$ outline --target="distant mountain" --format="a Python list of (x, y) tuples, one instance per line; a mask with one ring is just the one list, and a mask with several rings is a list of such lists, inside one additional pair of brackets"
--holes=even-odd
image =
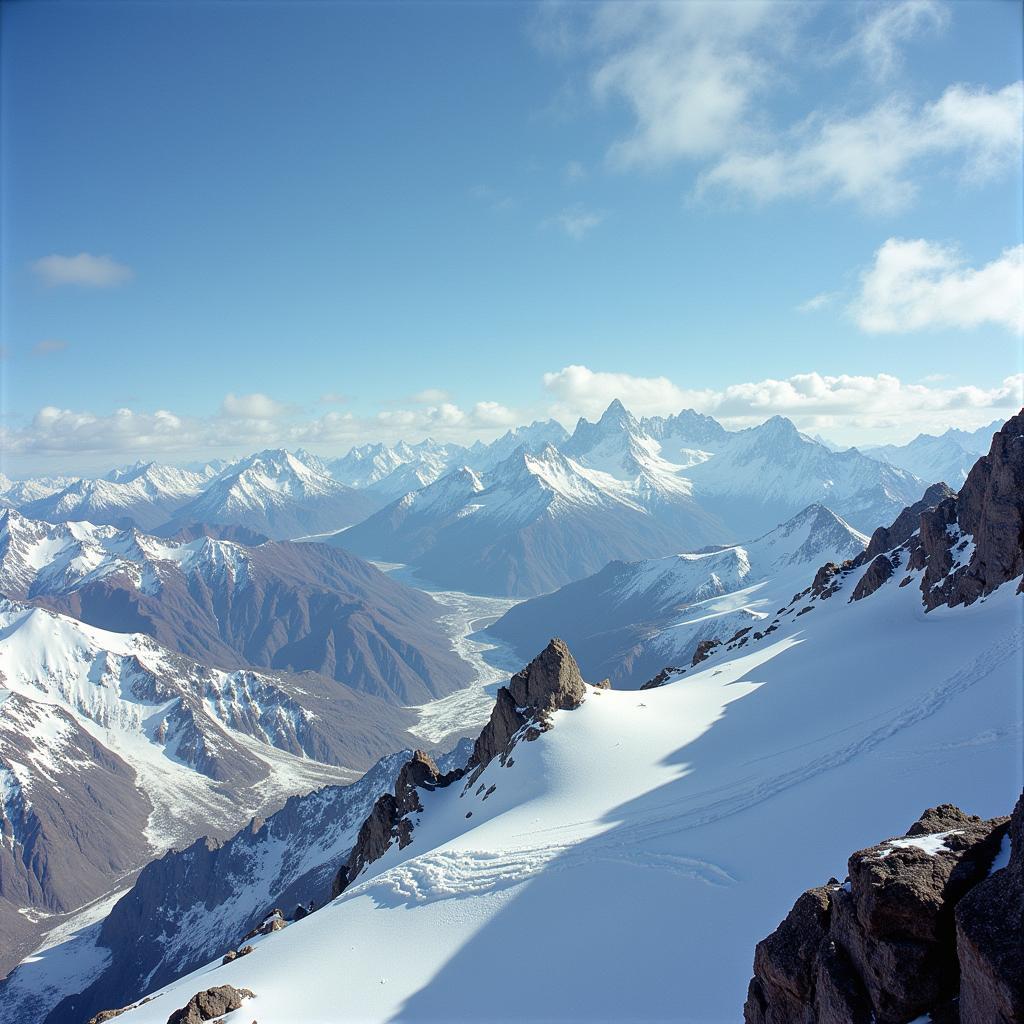
[(61, 490), (21, 504), (20, 508), (28, 516), (50, 522), (80, 521), (148, 529), (160, 525), (201, 492), (207, 481), (201, 474), (151, 462), (113, 472), (111, 479), (76, 480)]
[[(697, 544), (724, 538), (724, 530), (689, 500), (685, 482), (659, 480), (660, 464), (644, 468), (643, 490), (632, 480), (619, 480), (607, 472), (594, 472), (549, 445), (535, 455), (522, 448), (489, 472), (480, 475), (465, 467), (393, 503), (362, 523), (337, 535), (332, 542), (361, 554), (411, 564), (427, 578), (440, 584), (477, 592), (528, 596), (556, 588), (583, 572), (592, 572), (614, 557), (636, 557), (673, 549), (683, 530)], [(649, 508), (663, 509), (663, 516), (653, 515)]]
[(979, 455), (987, 451), (993, 435), (1001, 426), (1001, 420), (972, 432), (951, 428), (940, 435), (919, 434), (915, 439), (904, 445), (889, 445), (877, 446), (864, 450), (867, 455), (911, 472), (928, 483), (945, 482), (955, 489), (960, 487)]
[(824, 504), (857, 529), (870, 532), (878, 523), (891, 521), (900, 510), (918, 498), (925, 485), (911, 473), (867, 457), (854, 448), (835, 453), (797, 430), (790, 420), (776, 415), (762, 425), (730, 434), (712, 458), (686, 469), (686, 476), (692, 481), (693, 495), (700, 504), (721, 517), (739, 536), (756, 534), (773, 522), (783, 521), (814, 502)]
[(642, 419), (639, 424), (644, 433), (659, 442), (662, 456), (669, 462), (686, 467), (706, 460), (707, 454), (717, 452), (730, 436), (723, 426), (711, 417), (697, 413), (693, 410), (684, 410), (677, 414), (665, 417), (656, 416)]
[[(40, 608), (0, 599), (0, 870), (0, 928), (29, 942), (41, 915), (71, 911), (106, 892), (158, 850), (208, 834), (230, 834), (251, 815), (265, 811), (290, 794), (330, 782), (349, 780), (381, 750), (405, 745), (408, 714), (318, 676), (215, 670), (178, 656), (145, 636), (105, 631)], [(4, 960), (19, 953), (13, 942), (4, 943)]]
[(774, 530), (746, 544), (634, 562), (613, 562), (594, 575), (566, 585), (557, 591), (516, 605), (490, 627), (487, 632), (511, 644), (518, 655), (537, 650), (552, 635), (560, 636), (580, 651), (580, 665), (591, 678), (611, 677), (614, 686), (638, 687), (667, 665), (688, 665), (700, 639), (725, 635), (768, 618), (823, 562), (849, 560), (864, 551), (868, 539), (822, 505), (812, 505)]
[(474, 446), (466, 457), (465, 462), (478, 472), (486, 472), (513, 455), (520, 447), (533, 455), (542, 450), (549, 444), (558, 447), (568, 439), (569, 434), (557, 421), (550, 419), (545, 421), (535, 421), (530, 424), (509, 431), (489, 444)]
[(416, 704), (447, 694), (469, 682), (472, 669), (453, 649), (438, 621), (443, 609), (430, 597), (399, 582), (347, 552), (317, 544), (271, 542), (252, 547), (197, 534), (194, 539), (166, 540), (140, 533), (82, 523), (51, 525), (8, 511), (0, 514), (0, 594), (46, 606), (108, 630), (143, 633), (201, 663), (228, 669), (243, 665), (272, 670), (313, 671), (398, 705)]
[(0, 475), (0, 506), (20, 508), (29, 503), (54, 494), (77, 482), (78, 478), (65, 476), (48, 477), (44, 476), (15, 481)]
[(361, 519), (381, 505), (381, 501), (341, 483), (309, 466), (290, 452), (279, 449), (259, 452), (232, 465), (191, 501), (178, 507), (173, 518), (160, 529), (163, 534), (193, 523), (231, 524), (246, 527), (276, 539), (285, 539), (337, 530)]

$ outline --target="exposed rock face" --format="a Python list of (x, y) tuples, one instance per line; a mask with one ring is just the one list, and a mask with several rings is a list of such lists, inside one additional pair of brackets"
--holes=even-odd
[(960, 999), (960, 1016), (964, 1024), (1011, 1024), (1024, 1020), (1024, 794), (1013, 811), (1009, 833), (1010, 855), (1008, 864), (972, 889), (958, 904), (956, 910), (956, 940), (961, 976)]
[(713, 650), (717, 647), (721, 645), (721, 641), (713, 638), (702, 640), (698, 643), (693, 655), (691, 666), (695, 666), (707, 659)]
[(166, 1024), (198, 1024), (221, 1017), (227, 1013), (241, 1008), (244, 1000), (255, 996), (249, 989), (237, 989), (229, 985), (222, 985), (202, 991), (193, 996), (186, 1005), (170, 1015)]
[(942, 484), (931, 486), (921, 501), (903, 511), (891, 527), (876, 530), (863, 556), (852, 563), (853, 567), (869, 564), (853, 593), (854, 601), (870, 595), (902, 566), (910, 572), (921, 571), (920, 584), (925, 609), (972, 604), (1003, 584), (1024, 575), (1024, 409), (994, 434), (989, 454), (977, 460), (958, 495)]
[(477, 739), (468, 767), (473, 771), (471, 783), (495, 757), (507, 758), (518, 734), (524, 730), (525, 738), (532, 739), (550, 727), (550, 714), (556, 710), (571, 710), (583, 703), (587, 688), (574, 657), (562, 640), (554, 637), (539, 655), (511, 679), (508, 686), (499, 689), (496, 704), (489, 721)]
[[(858, 852), (849, 859), (849, 880), (841, 886), (836, 880), (805, 893), (776, 931), (757, 946), (744, 1017), (747, 1024), (902, 1024), (928, 1013), (936, 1021), (956, 1023), (959, 974), (954, 913), (960, 901), (972, 896), (963, 912), (957, 911), (980, 938), (965, 974), (965, 992), (973, 986), (969, 1005), (1014, 1006), (993, 980), (999, 978), (1007, 994), (1020, 989), (1020, 930), (1000, 931), (1024, 912), (1019, 887), (1016, 891), (1016, 910), (989, 906), (996, 889), (1004, 901), (1013, 885), (985, 881), (1008, 828), (1007, 818), (983, 821), (948, 804), (927, 810), (906, 835)], [(958, 1019), (966, 1024), (1020, 1020), (1016, 1017), (965, 1015), (963, 998)], [(994, 874), (997, 880), (1009, 870)]]
[(426, 753), (417, 750), (399, 773), (393, 793), (381, 796), (360, 829), (357, 841), (347, 862), (338, 872), (333, 884), (333, 895), (338, 896), (371, 863), (383, 855), (396, 840), (402, 849), (411, 842), (414, 814), (423, 810), (418, 790), (429, 791), (449, 785), (471, 771), (470, 783), (474, 781), (495, 757), (501, 757), (503, 764), (519, 736), (531, 741), (551, 727), (551, 716), (554, 711), (575, 709), (585, 700), (586, 687), (574, 658), (564, 642), (556, 638), (523, 669), (511, 678), (508, 685), (499, 689), (491, 718), (480, 734), (465, 768), (457, 768), (443, 774)]
[(369, 815), (360, 828), (356, 842), (345, 865), (337, 872), (332, 887), (332, 896), (338, 896), (367, 865), (379, 859), (395, 841), (403, 848), (411, 842), (412, 824), (408, 816), (423, 809), (418, 793), (419, 789), (432, 790), (449, 785), (463, 775), (464, 769), (458, 769), (442, 774), (430, 756), (418, 749), (400, 770), (392, 793), (386, 793), (379, 797)]

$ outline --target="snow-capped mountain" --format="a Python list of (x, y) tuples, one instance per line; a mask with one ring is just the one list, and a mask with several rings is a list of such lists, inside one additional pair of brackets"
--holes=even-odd
[(746, 544), (633, 562), (612, 562), (595, 575), (571, 583), (558, 590), (514, 606), (487, 631), (510, 644), (522, 656), (539, 648), (553, 632), (578, 651), (584, 671), (594, 679), (610, 677), (614, 686), (638, 687), (667, 665), (688, 665), (700, 640), (728, 634), (769, 617), (817, 567), (829, 561), (842, 562), (862, 553), (869, 539), (822, 505), (812, 505), (774, 530)]
[(292, 453), (279, 449), (260, 452), (235, 463), (209, 484), (199, 496), (178, 508), (172, 522), (160, 532), (167, 532), (196, 523), (240, 525), (279, 540), (337, 530), (357, 521), (380, 506), (380, 501), (362, 491), (355, 490), (310, 467)]
[(867, 457), (855, 449), (835, 453), (802, 433), (785, 417), (774, 416), (761, 425), (730, 434), (713, 457), (687, 468), (686, 475), (692, 482), (693, 495), (700, 504), (721, 516), (740, 536), (756, 534), (813, 503), (825, 504), (857, 529), (870, 532), (878, 523), (891, 521), (900, 510), (917, 499), (926, 485), (911, 473)]
[(939, 435), (921, 434), (905, 445), (886, 445), (865, 449), (865, 454), (911, 472), (928, 483), (945, 482), (955, 489), (961, 485), (978, 457), (988, 450), (992, 436), (1002, 425), (997, 421), (972, 433), (952, 428)]
[[(678, 546), (681, 530), (695, 545), (724, 539), (724, 530), (689, 500), (684, 480), (655, 493), (649, 484), (654, 475), (620, 479), (606, 470), (588, 468), (549, 445), (536, 454), (522, 448), (487, 473), (479, 474), (465, 466), (421, 490), (404, 496), (357, 526), (338, 534), (334, 542), (360, 554), (411, 564), (428, 579), (469, 591), (527, 596), (555, 588), (582, 573), (592, 572), (612, 558), (656, 554)], [(650, 512), (664, 504), (664, 515)]]
[(78, 478), (66, 476), (47, 477), (43, 476), (14, 481), (0, 474), (0, 505), (16, 508), (20, 508), (29, 503), (55, 494), (76, 482)]
[(21, 509), (26, 515), (51, 522), (80, 521), (150, 529), (161, 525), (186, 503), (200, 494), (207, 481), (201, 474), (151, 462), (116, 471), (110, 479), (76, 480), (61, 490), (28, 502), (21, 503)]
[[(843, 874), (848, 852), (900, 831), (923, 808), (950, 800), (988, 817), (1011, 806), (1020, 788), (1019, 728), (1020, 601), (1011, 582), (972, 608), (941, 608), (922, 617), (917, 588), (893, 586), (852, 605), (839, 593), (801, 616), (792, 606), (775, 635), (734, 652), (723, 652), (681, 679), (643, 693), (585, 687), (563, 661), (554, 691), (539, 691), (535, 700), (582, 691), (562, 710), (547, 710), (511, 697), (521, 730), (494, 745), (500, 721), (493, 718), (462, 778), (450, 779), (416, 758), (384, 804), (379, 801), (367, 822), (392, 822), (375, 849), (362, 842), (341, 895), (326, 907), (266, 938), (250, 955), (188, 975), (123, 1015), (127, 1024), (159, 1024), (198, 991), (226, 983), (254, 992), (244, 1011), (265, 1024), (310, 1020), (474, 1021), (512, 1013), (515, 1020), (737, 1020), (742, 1010), (754, 944), (784, 916), (804, 879)], [(559, 966), (531, 974), (523, 993), (507, 997), (508, 951), (527, 948), (533, 963)], [(343, 956), (347, 969), (334, 981), (325, 966)]]
[(264, 543), (253, 547), (200, 535), (190, 540), (170, 540), (88, 523), (46, 524), (9, 511), (0, 513), (0, 593), (69, 614), (103, 629), (147, 634), (165, 646), (207, 665), (315, 672), (398, 705), (416, 704), (451, 692), (469, 681), (471, 669), (454, 651), (438, 620), (444, 610), (432, 598), (401, 583), (347, 552), (317, 544)]
[(550, 419), (544, 421), (538, 420), (527, 425), (510, 430), (489, 444), (476, 444), (470, 450), (464, 461), (478, 472), (488, 471), (514, 454), (518, 449), (523, 448), (531, 454), (541, 451), (549, 444), (557, 447), (567, 440), (569, 435), (562, 425), (556, 421)]
[(711, 417), (697, 413), (693, 410), (684, 410), (677, 414), (665, 417), (645, 417), (640, 422), (640, 429), (648, 436), (658, 441), (662, 455), (668, 462), (688, 467), (705, 460), (711, 454), (719, 450), (729, 436), (724, 427)]
[[(368, 761), (365, 751), (404, 745), (407, 715), (367, 695), (359, 695), (319, 676), (215, 670), (181, 657), (140, 634), (113, 633), (46, 610), (0, 598), (0, 915), (16, 936), (35, 931), (46, 916), (72, 911), (109, 890), (158, 851), (205, 834), (230, 834), (249, 817), (275, 806), (290, 794), (332, 782), (351, 780)], [(4, 948), (5, 959), (17, 953), (13, 941)]]

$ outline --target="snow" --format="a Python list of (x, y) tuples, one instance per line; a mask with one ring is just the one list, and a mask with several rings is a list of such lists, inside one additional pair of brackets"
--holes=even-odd
[(1008, 866), (1009, 865), (1011, 850), (1011, 839), (1009, 831), (1003, 836), (999, 850), (996, 855), (990, 868), (989, 875)]
[(408, 584), (424, 590), (449, 610), (439, 618), (439, 624), (449, 637), (455, 650), (474, 670), (474, 678), (467, 686), (447, 696), (410, 708), (418, 714), (418, 721), (407, 731), (428, 743), (437, 744), (456, 733), (476, 734), (489, 717), (497, 687), (522, 665), (504, 642), (480, 632), (519, 602), (514, 599), (488, 597), (457, 591), (436, 590), (418, 578), (402, 564), (375, 562), (376, 567)]
[(962, 834), (962, 830), (950, 830), (950, 831), (906, 838), (890, 840), (877, 855), (879, 859), (884, 859), (896, 850), (905, 849), (917, 849), (931, 856), (933, 856), (949, 848), (946, 841), (952, 835)]
[[(949, 801), (982, 816), (1006, 813), (1021, 789), (1019, 667), (1022, 654), (1021, 603), (1010, 584), (975, 606), (924, 612), (912, 588), (883, 587), (869, 599), (849, 605), (842, 594), (818, 603), (813, 616), (787, 618), (778, 632), (730, 657), (721, 655), (675, 682), (645, 693), (590, 690), (580, 710), (555, 713), (553, 730), (517, 746), (507, 768), (494, 761), (470, 791), (459, 785), (424, 794), (409, 847), (393, 847), (331, 905), (266, 940), (252, 956), (191, 974), (123, 1018), (126, 1024), (161, 1024), (198, 989), (222, 983), (251, 987), (258, 995), (245, 1012), (265, 1024), (305, 1020), (478, 1020), (497, 1004), (516, 1019), (738, 1021), (757, 941), (775, 928), (801, 892), (829, 877), (851, 852), (903, 831), (926, 807)], [(521, 979), (510, 991), (510, 971)]]
[(81, 728), (136, 769), (138, 783), (155, 805), (145, 835), (156, 851), (193, 838), (197, 830), (230, 829), (270, 804), (328, 782), (350, 782), (356, 773), (296, 757), (226, 726), (213, 707), (206, 723), (209, 742), (216, 744), (216, 736), (243, 746), (269, 767), (269, 776), (243, 796), (224, 791), (223, 786), (177, 758), (175, 740), (165, 745), (157, 737), (158, 727), (185, 693), (204, 694), (208, 683), (213, 692), (231, 692), (238, 674), (201, 670), (142, 635), (113, 633), (61, 615), (0, 599), (0, 670), (7, 689), (29, 700), (31, 712), (9, 700), (0, 705), (0, 715), (32, 742), (25, 745), (27, 765), (12, 765), (23, 790), (30, 795), (35, 776), (58, 782), (61, 773), (87, 767), (64, 753), (70, 725), (61, 713), (70, 715)]

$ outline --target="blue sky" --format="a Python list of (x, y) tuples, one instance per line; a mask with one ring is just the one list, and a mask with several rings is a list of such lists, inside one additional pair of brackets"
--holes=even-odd
[(903, 440), (919, 431), (985, 424), (1020, 403), (1021, 341), (1021, 10), (1018, 2), (674, 5), (83, 3), (12, 3), (2, 7), (2, 407), (7, 472), (90, 468), (147, 455), (177, 459), (283, 442), (338, 453), (359, 439), (490, 436), (533, 416), (592, 414), (618, 394), (639, 413), (696, 406), (737, 427), (779, 412), (843, 442)]

